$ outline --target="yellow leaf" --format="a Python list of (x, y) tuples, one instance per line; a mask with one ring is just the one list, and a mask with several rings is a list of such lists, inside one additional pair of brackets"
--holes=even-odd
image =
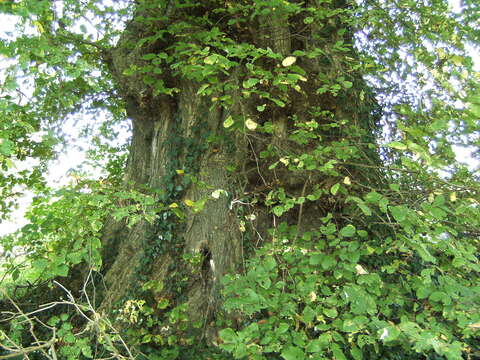
[(355, 268), (357, 273), (357, 275), (364, 275), (369, 273), (359, 264), (357, 264)]
[(184, 201), (185, 205), (190, 206), (188, 207), (192, 207), (194, 204), (195, 203), (191, 200), (187, 199), (185, 200)]
[(459, 66), (463, 65), (464, 61), (464, 58), (463, 57), (458, 55), (454, 55), (453, 57), (452, 55), (452, 61), (455, 65)]
[(229, 195), (228, 194), (225, 190), (220, 189), (216, 189), (218, 190), (213, 191), (211, 195), (213, 199), (219, 199), (221, 194)]
[(173, 203), (169, 205), (169, 208), (178, 208), (178, 204), (177, 203)]
[(349, 177), (348, 176), (344, 178), (343, 183), (346, 185), (351, 185), (351, 181)]
[(216, 58), (213, 56), (209, 56), (205, 58), (204, 59), (204, 63), (208, 65), (212, 65), (216, 62)]
[(33, 23), (36, 27), (40, 33), (44, 33), (45, 31), (45, 30), (42, 24), (40, 23), (42, 22), (37, 21), (33, 21)]
[(476, 322), (478, 323), (475, 323), (468, 325), (469, 328), (474, 329), (480, 329), (480, 322)]
[(452, 192), (450, 195), (450, 200), (451, 202), (455, 202), (457, 199), (456, 192)]
[(179, 175), (183, 175), (184, 174), (184, 170), (178, 169), (177, 168), (176, 173)]
[(234, 124), (234, 120), (232, 116), (228, 116), (225, 120), (223, 124), (224, 127), (227, 128), (228, 128)]
[(258, 124), (254, 121), (252, 119), (248, 118), (245, 122), (245, 125), (249, 130), (254, 131), (258, 126)]
[(245, 223), (244, 221), (240, 221), (239, 228), (239, 229), (241, 232), (245, 232), (246, 230)]
[(255, 214), (251, 214), (244, 217), (247, 218), (245, 219), (252, 221), (256, 220), (256, 216)]
[(282, 66), (287, 67), (293, 65), (296, 61), (296, 57), (290, 56), (286, 57), (282, 62)]

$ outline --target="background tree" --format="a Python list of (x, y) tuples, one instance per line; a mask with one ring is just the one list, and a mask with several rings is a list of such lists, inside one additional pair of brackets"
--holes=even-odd
[[(9, 61), (3, 80), (1, 148), (3, 199), (12, 198), (16, 184), (25, 184), (38, 192), (27, 216), (31, 223), (2, 241), (5, 249), (21, 246), (29, 252), (22, 260), (6, 259), (4, 306), (9, 307), (1, 340), (4, 350), (44, 358), (58, 351), (63, 358), (100, 357), (163, 359), (213, 358), (296, 359), (474, 358), (479, 346), (475, 333), (479, 327), (478, 248), (478, 186), (475, 171), (455, 159), (454, 146), (463, 144), (473, 150), (478, 143), (478, 77), (468, 53), (478, 45), (478, 4), (466, 2), (455, 12), (447, 2), (323, 1), (157, 1), (113, 2), (99, 1), (3, 1), (2, 10), (18, 22), (18, 31), (2, 41), (2, 52)], [(62, 138), (62, 123), (76, 113), (85, 117), (78, 122), (94, 145), (89, 153), (102, 178), (77, 174), (71, 186), (53, 191), (44, 184), (39, 168), (12, 176), (13, 160), (37, 157), (43, 167)], [(127, 151), (107, 145), (118, 124), (131, 123), (131, 138)], [(42, 307), (45, 298), (53, 301), (63, 294), (70, 300)], [(43, 141), (33, 141), (29, 134), (49, 129)], [(91, 125), (98, 114), (107, 114), (99, 127)], [(30, 328), (23, 332), (22, 321), (29, 318)]]

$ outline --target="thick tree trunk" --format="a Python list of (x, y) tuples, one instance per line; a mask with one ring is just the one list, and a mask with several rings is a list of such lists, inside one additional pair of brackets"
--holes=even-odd
[[(154, 280), (165, 284), (164, 291), (154, 295), (159, 298), (180, 298), (188, 304), (189, 314), (192, 320), (206, 319), (218, 306), (217, 302), (221, 278), (225, 273), (238, 270), (242, 257), (241, 235), (235, 214), (230, 207), (231, 200), (224, 195), (217, 200), (207, 201), (203, 210), (197, 213), (189, 212), (181, 221), (170, 213), (169, 217), (161, 217), (158, 224), (151, 225), (144, 220), (130, 229), (125, 227), (113, 237), (108, 229), (105, 238), (106, 249), (116, 247), (114, 262), (110, 264), (105, 280), (109, 287), (103, 306), (109, 308), (126, 296), (126, 292), (137, 285), (139, 281)], [(222, 120), (222, 112), (210, 110), (205, 98), (196, 96), (198, 85), (185, 82), (174, 102), (166, 100), (146, 109), (142, 109), (140, 104), (130, 105), (129, 114), (133, 123), (133, 135), (130, 155), (124, 181), (139, 188), (159, 189), (162, 194), (170, 194), (165, 199), (180, 204), (186, 199), (195, 201), (209, 197), (213, 190), (221, 189), (233, 194), (236, 188), (235, 179), (225, 170), (231, 159), (231, 150), (213, 147), (205, 148), (205, 135), (216, 131)], [(205, 182), (206, 186), (191, 185), (183, 186), (181, 181), (188, 175), (195, 175), (200, 183)], [(181, 259), (184, 254), (198, 255), (203, 257), (196, 267)], [(188, 280), (182, 279), (188, 275)], [(181, 284), (181, 290), (176, 289)], [(196, 170), (195, 174), (188, 173)]]
[[(328, 187), (329, 177), (314, 177), (309, 171), (290, 172), (285, 169), (268, 170), (269, 161), (260, 162), (258, 153), (271, 145), (285, 152), (299, 146), (286, 139), (293, 126), (293, 116), (299, 121), (308, 120), (310, 107), (314, 106), (331, 112), (335, 117), (361, 123), (362, 117), (370, 118), (370, 109), (359, 110), (360, 98), (350, 95), (351, 110), (342, 109), (347, 97), (315, 94), (318, 73), (344, 73), (342, 60), (328, 54), (338, 39), (336, 28), (342, 25), (331, 20), (321, 39), (313, 33), (318, 30), (312, 25), (309, 33), (296, 36), (291, 33), (304, 24), (296, 24), (284, 14), (273, 11), (268, 16), (258, 18), (239, 30), (238, 38), (245, 38), (258, 48), (269, 48), (283, 57), (288, 56), (292, 51), (320, 47), (324, 49), (326, 56), (321, 62), (305, 59), (301, 65), (308, 73), (308, 79), (300, 91), (291, 93), (287, 105), (281, 110), (269, 105), (262, 115), (255, 110), (259, 104), (255, 99), (242, 99), (242, 69), (235, 70), (228, 80), (240, 88), (219, 95), (229, 95), (235, 100), (229, 109), (213, 108), (211, 97), (196, 95), (202, 83), (169, 76), (168, 69), (162, 74), (165, 85), (179, 89), (172, 95), (154, 95), (152, 88), (143, 81), (141, 75), (123, 75), (133, 65), (142, 67), (142, 55), (160, 51), (177, 40), (171, 39), (137, 47), (138, 41), (166, 27), (161, 21), (147, 27), (136, 21), (131, 22), (111, 55), (112, 71), (125, 101), (128, 115), (133, 124), (133, 134), (124, 184), (141, 189), (160, 189), (160, 202), (181, 204), (186, 200), (196, 201), (208, 198), (202, 211), (187, 211), (184, 219), (178, 219), (170, 212), (161, 213), (157, 223), (153, 225), (143, 221), (130, 228), (123, 223), (106, 223), (104, 240), (105, 256), (105, 281), (107, 289), (101, 306), (108, 311), (120, 305), (123, 301), (136, 298), (139, 289), (145, 282), (153, 280), (164, 285), (150, 294), (155, 302), (168, 301), (169, 308), (185, 303), (191, 323), (200, 323), (198, 334), (213, 343), (215, 335), (213, 320), (217, 317), (221, 302), (221, 279), (227, 273), (242, 270), (248, 247), (261, 241), (271, 241), (266, 230), (283, 220), (296, 225), (299, 232), (319, 227), (321, 217), (335, 210), (335, 204), (325, 197), (316, 202), (300, 205), (279, 218), (269, 215), (263, 199), (274, 184), (279, 184), (288, 192), (298, 197), (318, 186)], [(272, 120), (274, 128), (273, 134), (250, 136), (225, 132), (222, 125), (227, 116), (238, 116), (253, 118), (259, 124)], [(261, 200), (248, 206), (248, 212), (255, 215), (255, 229), (251, 229), (250, 244), (245, 243), (243, 225), (237, 215), (239, 199), (252, 194)], [(343, 135), (339, 132), (325, 131), (325, 141), (338, 140)], [(228, 193), (213, 200), (210, 194), (218, 188)], [(170, 13), (169, 17), (179, 20), (186, 14)], [(192, 175), (196, 177), (196, 184), (188, 183), (185, 178)], [(207, 137), (213, 139), (220, 134), (224, 140), (207, 142)], [(143, 14), (159, 10), (141, 10)], [(184, 39), (186, 35), (178, 34), (178, 38)]]
[[(196, 95), (199, 85), (190, 81), (181, 81), (179, 94), (171, 98), (151, 98), (142, 96), (148, 89), (134, 87), (139, 85), (138, 79), (119, 76), (129, 115), (133, 125), (133, 134), (124, 184), (141, 189), (159, 189), (160, 201), (164, 200), (168, 203), (183, 204), (184, 200), (196, 201), (210, 197), (201, 212), (187, 211), (185, 218), (180, 220), (170, 212), (163, 213), (157, 223), (152, 225), (143, 220), (130, 229), (124, 224), (111, 221), (107, 224), (104, 238), (106, 270), (105, 281), (108, 288), (102, 306), (106, 309), (112, 309), (123, 301), (133, 298), (132, 291), (147, 281), (152, 280), (163, 284), (163, 289), (152, 295), (158, 301), (167, 299), (171, 306), (186, 303), (190, 322), (202, 322), (202, 334), (208, 331), (206, 324), (214, 319), (219, 303), (220, 280), (226, 273), (240, 270), (242, 262), (242, 236), (232, 203), (232, 197), (220, 196), (217, 200), (211, 199), (211, 192), (219, 188), (233, 195), (238, 187), (237, 180), (227, 170), (233, 156), (238, 156), (233, 148), (206, 145), (207, 135), (215, 134), (225, 118), (221, 110), (210, 110), (211, 100)], [(129, 54), (121, 40), (113, 55), (115, 70), (118, 75), (132, 62), (138, 61), (137, 54)], [(194, 175), (198, 184), (188, 184), (184, 179)], [(189, 254), (196, 261), (187, 261)]]

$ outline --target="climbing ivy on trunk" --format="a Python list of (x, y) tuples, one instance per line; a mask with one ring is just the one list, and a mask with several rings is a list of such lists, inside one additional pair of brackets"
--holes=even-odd
[[(4, 251), (1, 304), (5, 309), (0, 329), (0, 356), (24, 355), (33, 358), (226, 359), (473, 359), (478, 356), (479, 300), (479, 267), (478, 165), (460, 158), (458, 147), (463, 145), (474, 154), (478, 143), (478, 77), (472, 55), (478, 48), (477, 2), (465, 1), (457, 9), (446, 1), (400, 2), (332, 0), (200, 1), (19, 1), (0, 1), (0, 11), (17, 25), (1, 39), (0, 51), (7, 61), (2, 73), (0, 139), (1, 185), (4, 217), (12, 210), (18, 185), (37, 193), (26, 216), (29, 223), (0, 242)], [(59, 189), (48, 188), (42, 175), (62, 143), (69, 144), (62, 127), (66, 119), (78, 116), (86, 140), (92, 143), (87, 160), (98, 170), (88, 175), (87, 166), (74, 173), (71, 184)], [(111, 145), (125, 123), (132, 133), (127, 145)], [(16, 162), (35, 158), (39, 167), (15, 174)]]

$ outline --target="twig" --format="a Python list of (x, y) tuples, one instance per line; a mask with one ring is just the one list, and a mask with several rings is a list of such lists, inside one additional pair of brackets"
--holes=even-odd
[[(301, 224), (303, 212), (303, 208), (304, 202), (303, 202), (300, 204), (298, 217), (297, 223), (297, 227), (295, 237), (293, 242), (296, 243), (296, 241), (301, 230)], [(302, 189), (301, 197), (304, 198), (307, 186), (311, 178), (311, 175), (310, 175), (305, 182)]]

